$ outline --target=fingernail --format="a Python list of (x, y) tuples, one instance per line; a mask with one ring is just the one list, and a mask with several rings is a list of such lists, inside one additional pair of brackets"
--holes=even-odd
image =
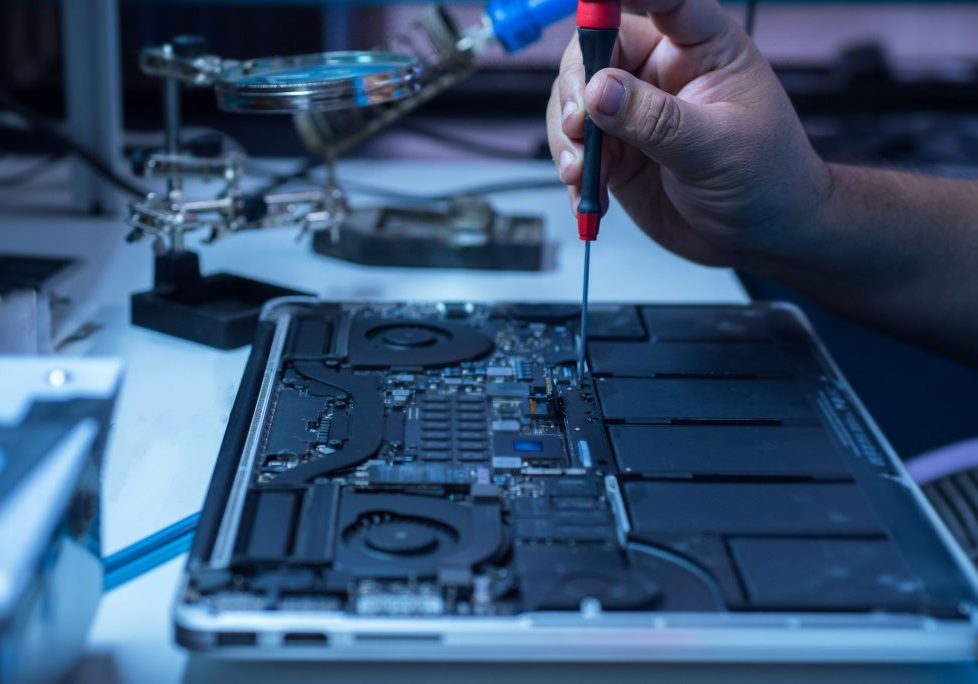
[(611, 76), (605, 78), (604, 85), (600, 93), (596, 107), (598, 112), (607, 116), (612, 116), (617, 114), (624, 105), (626, 97), (626, 90), (623, 84)]
[(562, 112), (562, 119), (565, 120), (569, 118), (577, 112), (579, 108), (577, 103), (573, 100), (569, 100), (564, 104)]
[(570, 151), (565, 149), (560, 153), (558, 161), (558, 168), (561, 178), (565, 177), (566, 173), (576, 162), (576, 156)]

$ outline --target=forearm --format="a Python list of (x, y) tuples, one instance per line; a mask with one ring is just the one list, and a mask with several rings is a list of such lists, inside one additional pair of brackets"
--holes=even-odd
[(902, 337), (978, 364), (978, 182), (953, 180), (856, 167), (832, 166), (833, 185), (820, 210), (809, 224), (792, 231), (781, 245), (751, 261), (747, 268), (795, 286), (845, 314)]

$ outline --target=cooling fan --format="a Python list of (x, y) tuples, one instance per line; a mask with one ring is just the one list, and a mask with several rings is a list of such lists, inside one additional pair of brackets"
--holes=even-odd
[(345, 531), (343, 541), (366, 555), (374, 556), (379, 560), (392, 560), (403, 557), (413, 557), (428, 556), (445, 552), (457, 544), (459, 540), (456, 532), (453, 528), (438, 521), (424, 518), (404, 516), (385, 511), (362, 515), (353, 526)]
[(464, 503), (418, 496), (348, 493), (342, 499), (338, 524), (339, 536), (336, 563), (338, 569), (355, 570), (355, 574), (362, 577), (396, 578), (436, 576), (440, 569), (468, 569), (501, 555), (508, 546), (503, 530), (499, 501)]
[(400, 366), (442, 367), (481, 358), (493, 350), (493, 341), (482, 332), (466, 325), (443, 321), (415, 320), (387, 320), (362, 318), (354, 322), (350, 331), (348, 349), (350, 364), (357, 368)]

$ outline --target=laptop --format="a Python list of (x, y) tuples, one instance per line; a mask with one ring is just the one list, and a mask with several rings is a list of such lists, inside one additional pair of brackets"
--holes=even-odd
[(978, 577), (853, 393), (799, 311), (781, 302), (733, 306), (593, 305), (584, 376), (576, 367), (580, 307), (561, 303), (343, 303), (288, 297), (266, 305), (238, 392), (175, 606), (176, 640), (188, 649), (234, 658), (342, 660), (601, 661), (943, 661), (975, 657)]

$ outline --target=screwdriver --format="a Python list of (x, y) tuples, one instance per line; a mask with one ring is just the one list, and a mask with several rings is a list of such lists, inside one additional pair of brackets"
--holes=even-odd
[[(585, 131), (580, 200), (577, 211), (577, 218), (579, 239), (585, 241), (580, 339), (578, 362), (579, 382), (583, 383), (586, 361), (586, 344), (588, 329), (588, 303), (591, 242), (597, 238), (602, 213), (600, 191), (602, 144), (602, 132), (585, 113)], [(589, 82), (594, 74), (609, 66), (619, 30), (621, 17), (621, 6), (619, 1), (596, 0), (579, 0), (577, 8), (578, 35), (585, 73), (585, 83)]]

